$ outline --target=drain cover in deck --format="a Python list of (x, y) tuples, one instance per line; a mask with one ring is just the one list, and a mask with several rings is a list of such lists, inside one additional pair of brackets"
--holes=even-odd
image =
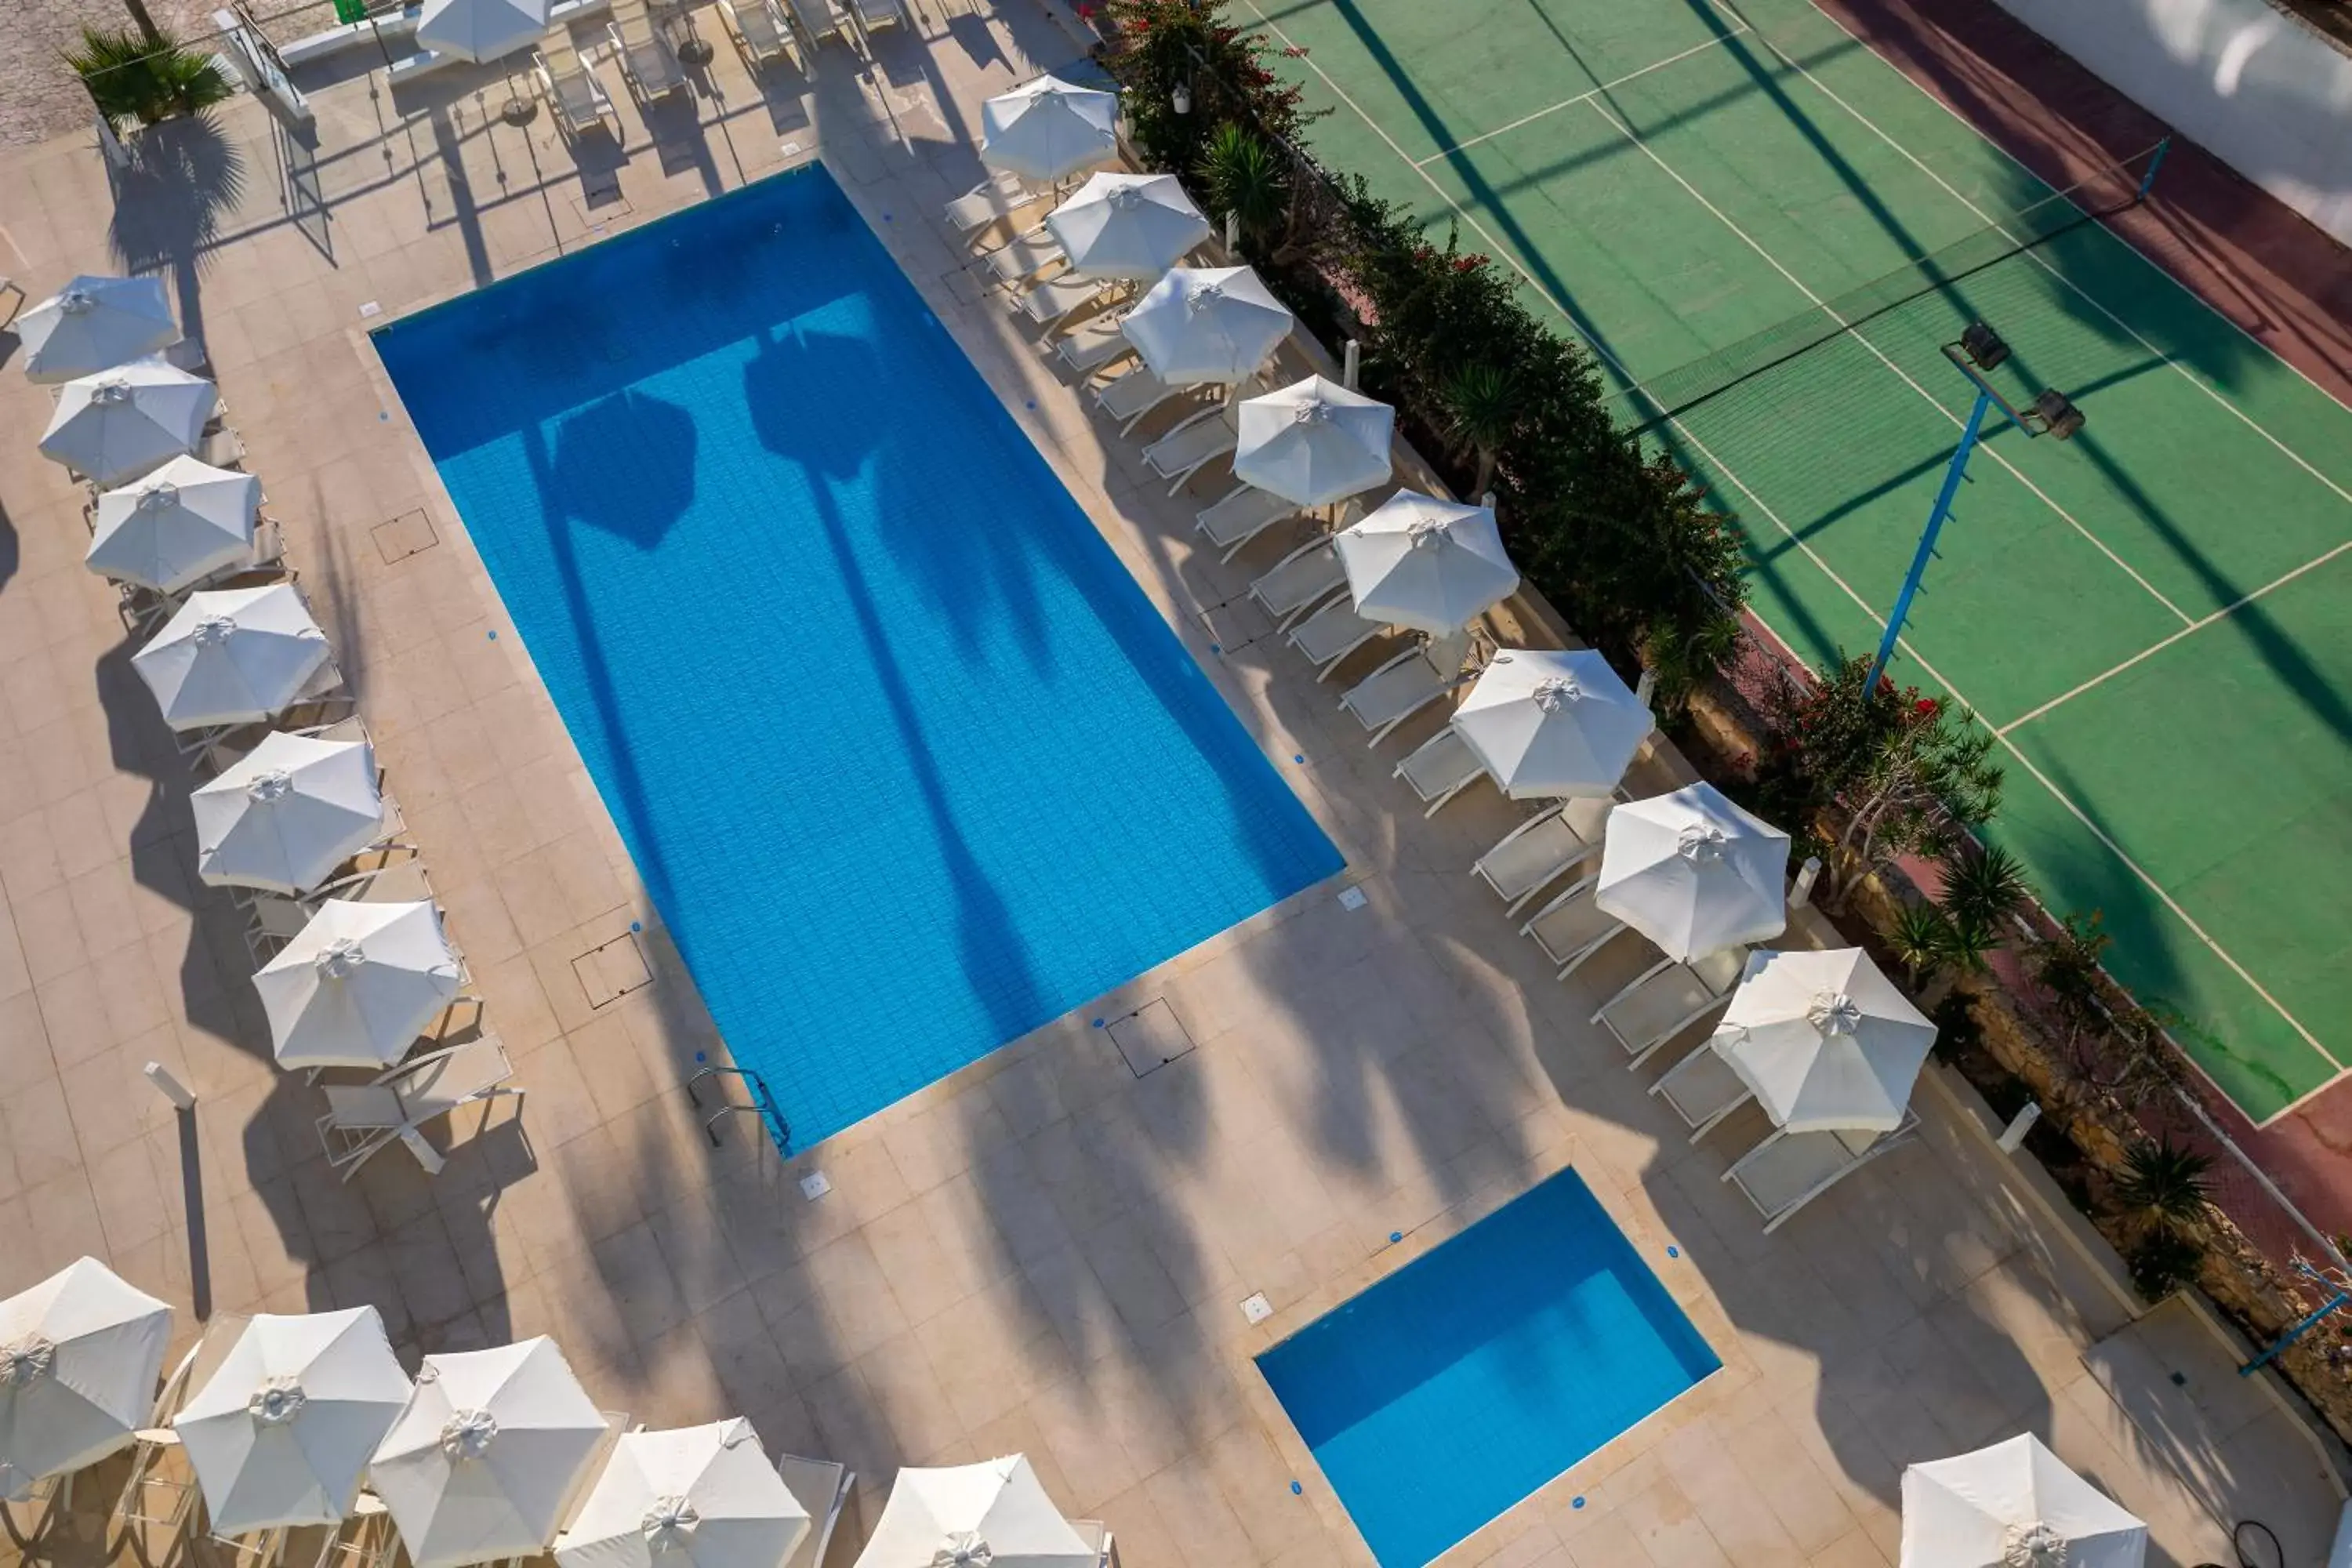
[(423, 510), (413, 510), (378, 524), (371, 530), (372, 537), (386, 564), (396, 563), (434, 546), (437, 542), (437, 534)]
[(621, 996), (650, 984), (652, 977), (635, 932), (625, 933), (573, 959), (572, 966), (593, 1008), (600, 1008)]
[(1139, 1079), (1193, 1050), (1193, 1043), (1164, 999), (1156, 999), (1136, 1012), (1108, 1025), (1108, 1031), (1131, 1070)]

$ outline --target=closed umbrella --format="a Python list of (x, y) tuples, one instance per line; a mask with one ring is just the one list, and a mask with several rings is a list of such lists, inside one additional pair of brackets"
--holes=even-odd
[(1970, 1453), (1906, 1467), (1901, 1480), (1902, 1531), (1900, 1568), (2140, 1568), (2147, 1554), (2147, 1527), (2064, 1464), (2035, 1436), (2027, 1433)]
[(415, 34), (418, 44), (436, 52), (454, 55), (475, 63), (499, 59), (542, 37), (549, 30), (549, 0), (426, 0)]
[(941, 1564), (983, 1565), (987, 1568), (1094, 1568), (1098, 1559), (1050, 1500), (1024, 1456), (1016, 1454), (961, 1467), (899, 1468), (877, 1529), (856, 1561), (856, 1568), (936, 1568)]
[(1256, 373), (1290, 332), (1295, 320), (1250, 268), (1204, 268), (1173, 267), (1138, 302), (1120, 323), (1123, 333), (1160, 382), (1172, 385), (1237, 382)]
[(1393, 624), (1444, 637), (1458, 631), (1514, 592), (1520, 575), (1503, 547), (1492, 509), (1443, 500), (1413, 490), (1402, 490), (1333, 540), (1358, 612), (1367, 620)]
[(1648, 937), (1667, 957), (1682, 962), (1777, 936), (1786, 926), (1785, 882), (1790, 843), (1788, 835), (1738, 806), (1711, 784), (1703, 782), (1664, 795), (1619, 805), (1610, 816), (1595, 896), (1597, 907)]
[(378, 1447), (370, 1468), (371, 1486), (389, 1510), (414, 1568), (446, 1568), (542, 1552), (556, 1536), (565, 1506), (605, 1438), (606, 1424), (551, 1339), (541, 1337), (495, 1349), (425, 1356), (411, 1398)]
[(275, 1057), (281, 1067), (296, 1069), (335, 1066), (378, 1068), (398, 1060), (428, 1024), (456, 998), (460, 987), (460, 969), (431, 901), (376, 902), (330, 900), (322, 903), (299, 932), (253, 978), (270, 1026)]
[(99, 1261), (86, 1256), (40, 1283), (0, 1302), (0, 1499), (23, 1501), (43, 1478), (71, 1473), (127, 1446), (150, 1416), (170, 1328), (170, 1307), (126, 1283)]
[(780, 1568), (811, 1529), (810, 1518), (763, 1452), (751, 1422), (736, 1417), (692, 1428), (634, 1433), (622, 1436), (572, 1523), (555, 1542), (558, 1568)]
[(327, 661), (331, 652), (325, 637), (290, 583), (258, 587), (194, 594), (131, 661), (150, 688), (172, 729), (181, 731), (264, 721), (296, 700)]
[(171, 345), (181, 338), (161, 279), (79, 276), (56, 295), (25, 310), (13, 325), (26, 354), (24, 367), (30, 381), (50, 384), (108, 370)]
[(213, 383), (180, 370), (160, 358), (148, 356), (67, 382), (38, 446), (42, 453), (105, 487), (124, 482), (195, 447), (218, 400)]
[(1238, 416), (1238, 440), (1232, 466), (1236, 478), (1306, 508), (1335, 502), (1384, 482), (1390, 476), (1394, 410), (1389, 405), (1316, 375), (1284, 388), (1242, 402)]
[(1832, 1131), (1893, 1131), (1902, 1124), (1910, 1092), (1937, 1031), (1858, 949), (1754, 952), (1710, 1043), (1756, 1094), (1775, 1124), (1792, 1132)]
[(225, 1539), (282, 1527), (338, 1523), (351, 1511), (369, 1462), (409, 1398), (412, 1384), (394, 1356), (375, 1308), (364, 1306), (312, 1315), (255, 1315), (211, 1377), (193, 1394), (172, 1424), (204, 1493), (211, 1531)]
[(1156, 279), (1212, 233), (1212, 227), (1172, 175), (1099, 173), (1046, 217), (1046, 226), (1067, 257), (1069, 276), (1081, 279)]
[(206, 885), (263, 888), (290, 896), (315, 889), (340, 864), (382, 837), (384, 812), (372, 746), (365, 741), (329, 741), (273, 731), (252, 752), (193, 793), (200, 878)]
[(1114, 93), (1079, 87), (1047, 75), (986, 100), (982, 107), (982, 161), (990, 166), (1039, 183), (1049, 183), (1114, 160), (1118, 155), (1117, 131), (1118, 100)]
[(1508, 649), (1496, 653), (1459, 705), (1451, 722), (1501, 788), (1513, 798), (1597, 798), (1611, 795), (1654, 725), (1649, 710), (1596, 652)]
[(224, 568), (251, 562), (261, 485), (256, 476), (212, 467), (183, 455), (131, 484), (106, 491), (99, 500), (92, 540), (84, 556), (87, 566), (104, 576), (167, 594), (175, 593)]

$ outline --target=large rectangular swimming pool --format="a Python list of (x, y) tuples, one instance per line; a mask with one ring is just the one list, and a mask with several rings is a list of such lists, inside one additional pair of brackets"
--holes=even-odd
[(375, 344), (733, 1055), (770, 1079), (802, 1144), (824, 1137), (1340, 868), (1340, 857), (831, 178), (816, 168), (760, 183), (379, 330)]
[(1721, 1363), (1576, 1173), (1565, 1170), (1260, 1355), (1257, 1364), (1383, 1568), (1419, 1568), (1716, 1371)]

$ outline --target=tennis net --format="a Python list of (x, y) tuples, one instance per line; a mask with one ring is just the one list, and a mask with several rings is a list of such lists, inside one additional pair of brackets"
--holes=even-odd
[(2144, 197), (2165, 146), (2161, 142), (2131, 158), (2110, 165), (2062, 190), (2056, 190), (1937, 250), (1749, 336), (1664, 372), (1619, 395), (1640, 435), (1708, 400), (1870, 322), (1913, 300), (1946, 289), (2077, 227), (2134, 205)]

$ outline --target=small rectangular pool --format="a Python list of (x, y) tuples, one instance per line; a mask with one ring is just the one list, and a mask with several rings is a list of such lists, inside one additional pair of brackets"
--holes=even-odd
[(1720, 1362), (1573, 1170), (1565, 1170), (1257, 1357), (1257, 1364), (1383, 1568), (1419, 1568), (1718, 1369)]
[(769, 1078), (802, 1145), (839, 1130), (1340, 868), (1339, 855), (828, 174), (812, 167), (709, 201), (379, 330), (374, 343), (736, 1059)]

